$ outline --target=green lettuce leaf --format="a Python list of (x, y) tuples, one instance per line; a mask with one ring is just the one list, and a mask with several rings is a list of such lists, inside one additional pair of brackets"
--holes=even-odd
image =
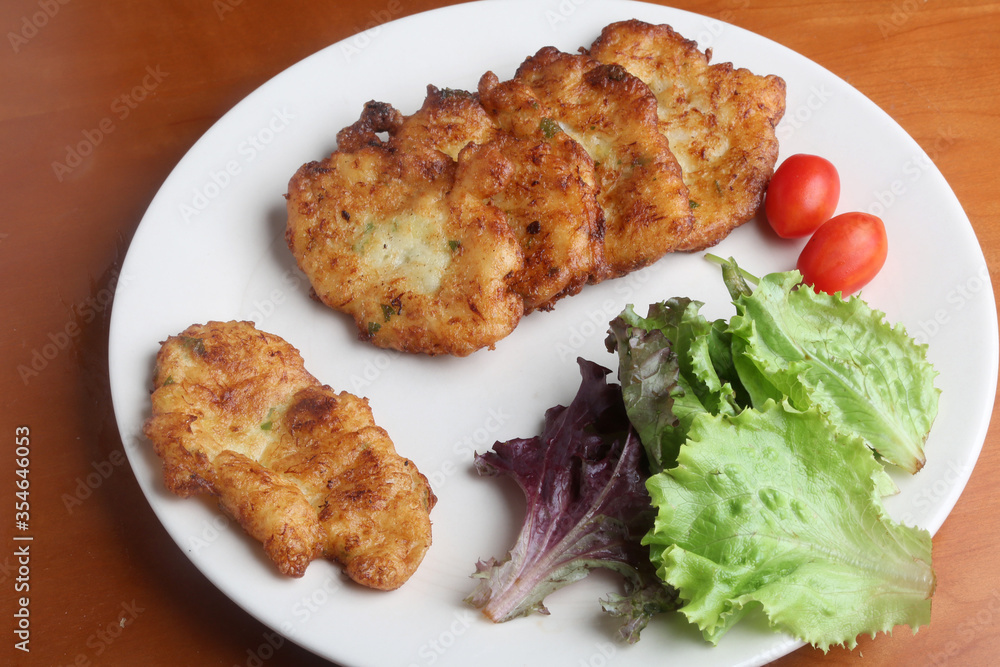
[(714, 644), (748, 611), (759, 606), (772, 624), (824, 650), (837, 643), (855, 647), (857, 635), (889, 630), (903, 623), (915, 629), (928, 622), (935, 579), (931, 564), (931, 537), (926, 531), (894, 523), (885, 512), (879, 495), (888, 475), (860, 438), (834, 430), (819, 410), (797, 411), (786, 403), (768, 402), (759, 408), (746, 410), (736, 416), (703, 414), (693, 421), (675, 468), (652, 476), (646, 483), (658, 512), (654, 527), (645, 539), (660, 576), (679, 591), (683, 612)]
[(801, 285), (801, 275), (794, 271), (764, 276), (750, 295), (740, 294), (734, 301), (737, 312), (730, 323), (736, 367), (755, 405), (787, 395), (792, 405), (801, 410), (816, 406), (840, 429), (863, 439), (879, 456), (911, 473), (921, 469), (925, 460), (923, 446), (937, 412), (939, 392), (934, 386), (936, 372), (926, 359), (925, 348), (912, 340), (900, 326), (889, 326), (884, 315), (855, 296), (845, 300)]
[(743, 408), (733, 382), (740, 388), (731, 352), (731, 337), (724, 321), (711, 322), (698, 313), (703, 303), (684, 298), (675, 298), (664, 302), (651, 304), (646, 317), (640, 317), (630, 306), (611, 323), (607, 346), (619, 355), (619, 378), (628, 415), (646, 449), (652, 468), (657, 471), (673, 465), (691, 423), (698, 414), (734, 414)]

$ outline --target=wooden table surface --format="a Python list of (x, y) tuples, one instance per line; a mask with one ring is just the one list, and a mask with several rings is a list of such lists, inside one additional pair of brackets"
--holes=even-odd
[[(281, 642), (200, 575), (155, 519), (127, 464), (111, 407), (106, 350), (111, 302), (119, 269), (145, 209), (178, 160), (222, 114), (263, 82), (309, 54), (383, 21), (454, 3), (437, 0), (292, 0), (280, 4), (238, 0), (147, 0), (143, 2), (98, 2), (94, 0), (6, 0), (0, 7), (0, 27), (6, 35), (0, 49), (0, 169), (4, 209), (0, 219), (0, 274), (3, 332), (0, 343), (3, 447), (3, 546), (0, 555), (0, 663), (31, 665), (318, 665), (326, 662), (287, 641)], [(679, 0), (673, 5), (730, 22), (779, 42), (834, 71), (888, 112), (935, 160), (971, 219), (993, 276), (1000, 270), (1000, 67), (1000, 4), (985, 1)], [(1000, 432), (994, 418), (978, 464), (961, 499), (933, 542), (938, 584), (931, 625), (914, 636), (904, 627), (891, 636), (862, 639), (857, 650), (833, 649), (826, 655), (806, 647), (776, 662), (780, 665), (991, 665), (1000, 653), (1000, 499), (992, 479), (1000, 473)], [(31, 437), (30, 485), (32, 547), (28, 577), (19, 575), (14, 530), (15, 437), (26, 425)], [(16, 587), (20, 578), (30, 581), (30, 653), (16, 652)], [(90, 142), (86, 155), (70, 156), (66, 148)]]

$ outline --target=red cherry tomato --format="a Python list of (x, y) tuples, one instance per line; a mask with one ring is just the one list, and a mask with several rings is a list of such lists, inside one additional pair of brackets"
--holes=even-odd
[(869, 282), (881, 269), (887, 256), (888, 243), (884, 224), (880, 218), (866, 213), (852, 212), (836, 216), (819, 227), (804, 247), (798, 259), (797, 267), (805, 283), (813, 285), (817, 289), (831, 294), (839, 292), (846, 296), (858, 290)]
[(765, 199), (765, 213), (772, 228), (781, 238), (797, 238), (809, 235), (834, 214), (840, 197), (840, 181), (838, 172), (832, 163), (817, 155), (797, 154), (786, 158), (773, 174), (767, 189)]

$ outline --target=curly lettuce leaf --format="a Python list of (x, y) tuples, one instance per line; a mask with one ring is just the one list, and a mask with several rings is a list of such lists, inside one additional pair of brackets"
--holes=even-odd
[(611, 323), (606, 347), (619, 355), (619, 378), (628, 415), (645, 447), (653, 469), (657, 471), (672, 466), (691, 422), (699, 414), (734, 414), (742, 408), (739, 393), (743, 389), (738, 380), (730, 349), (730, 336), (723, 321), (710, 322), (698, 313), (703, 303), (684, 298), (675, 298), (665, 302), (652, 304), (646, 317), (640, 317), (630, 306)]
[(644, 466), (642, 446), (627, 418), (619, 385), (607, 385), (608, 368), (580, 359), (582, 382), (577, 395), (568, 407), (556, 406), (546, 412), (542, 434), (536, 437), (495, 443), (492, 451), (476, 456), (476, 466), (481, 475), (508, 475), (521, 487), (526, 499), (526, 518), (515, 544), (503, 560), (489, 559), (478, 563), (473, 577), (481, 580), (467, 601), (496, 623), (533, 613), (547, 614), (543, 599), (550, 593), (586, 576), (594, 568), (603, 567), (620, 573), (625, 579), (625, 597), (613, 596), (604, 606), (622, 616), (622, 637), (633, 643), (652, 615), (675, 607), (676, 596), (656, 576), (641, 538), (651, 527), (653, 514), (645, 484), (648, 474)]
[(831, 429), (828, 421), (816, 409), (800, 412), (785, 404), (771, 402), (733, 417), (704, 415), (694, 421), (674, 469), (652, 476), (647, 484), (658, 513), (654, 527), (646, 539), (661, 578), (679, 590), (684, 615), (701, 629), (706, 639), (715, 643), (752, 608), (760, 607), (774, 625), (824, 650), (837, 643), (854, 648), (858, 634), (883, 632), (903, 623), (915, 629), (928, 623), (935, 579), (931, 564), (931, 536), (925, 531), (894, 523), (885, 513), (880, 496), (886, 474), (861, 439)]
[(801, 285), (801, 275), (795, 271), (764, 276), (750, 295), (740, 294), (734, 301), (737, 312), (730, 323), (738, 369), (756, 404), (785, 395), (800, 411), (816, 405), (838, 428), (864, 439), (883, 459), (913, 474), (924, 465), (923, 446), (937, 413), (939, 391), (934, 386), (936, 372), (926, 358), (925, 348), (912, 340), (900, 326), (889, 326), (884, 315), (856, 297), (845, 299)]

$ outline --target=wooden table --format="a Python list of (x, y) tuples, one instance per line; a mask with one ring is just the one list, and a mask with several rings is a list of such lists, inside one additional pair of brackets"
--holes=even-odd
[[(237, 0), (150, 0), (130, 3), (81, 0), (9, 0), (0, 6), (0, 27), (6, 35), (0, 50), (0, 179), (4, 212), (0, 218), (0, 278), (4, 332), (0, 342), (4, 487), (3, 548), (0, 563), (3, 605), (0, 662), (30, 665), (108, 664), (316, 666), (325, 662), (277, 636), (233, 604), (199, 574), (156, 521), (125, 460), (110, 401), (106, 350), (110, 309), (119, 269), (144, 210), (177, 161), (224, 112), (263, 82), (309, 54), (380, 22), (452, 3), (438, 0), (329, 1), (293, 0), (280, 4)], [(674, 5), (739, 25), (798, 51), (843, 77), (883, 108), (932, 155), (969, 215), (993, 273), (1000, 271), (1000, 115), (1000, 3), (970, 0), (849, 2), (789, 0), (678, 0)], [(782, 665), (995, 665), (1000, 651), (1000, 495), (994, 491), (993, 475), (1000, 474), (1000, 434), (995, 419), (968, 487), (934, 542), (938, 584), (931, 625), (914, 636), (906, 629), (872, 640), (864, 637), (855, 651), (802, 649), (776, 663)], [(30, 562), (31, 654), (13, 650), (18, 563), (12, 547), (15, 438), (21, 426), (30, 427), (31, 524), (34, 538)]]

